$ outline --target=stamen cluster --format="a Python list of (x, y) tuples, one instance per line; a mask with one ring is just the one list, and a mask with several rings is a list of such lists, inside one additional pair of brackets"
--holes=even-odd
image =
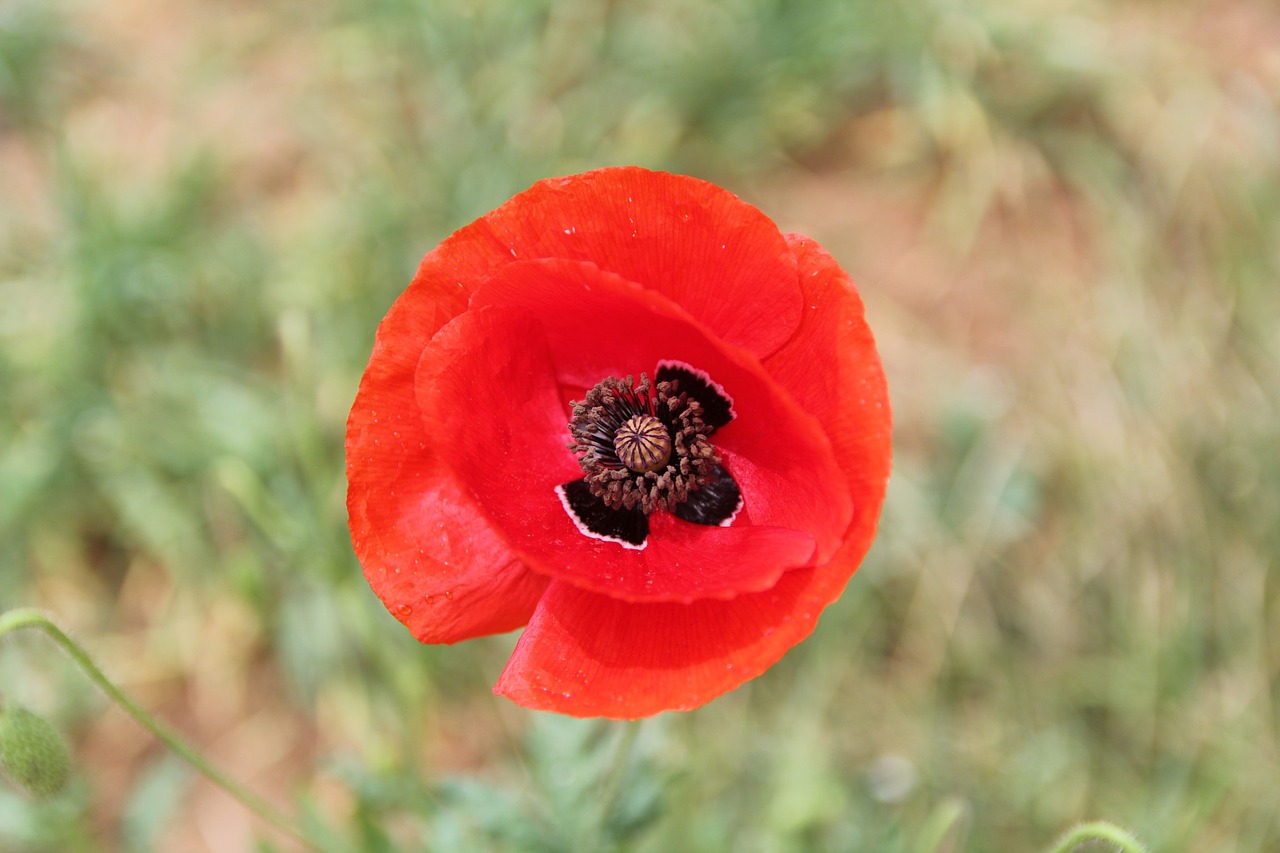
[[(632, 509), (639, 506), (646, 515), (659, 508), (672, 512), (676, 506), (688, 500), (689, 495), (714, 478), (715, 466), (721, 461), (708, 439), (709, 431), (703, 419), (701, 403), (678, 389), (679, 380), (663, 381), (654, 386), (643, 372), (637, 385), (631, 376), (605, 378), (588, 392), (584, 400), (572, 402), (572, 418), (568, 426), (574, 441), (568, 447), (577, 455), (590, 491), (612, 509)], [(619, 457), (616, 442), (620, 429), (625, 433), (621, 446), (626, 447), (628, 422), (643, 415), (655, 418), (665, 427), (671, 448), (669, 462), (656, 470), (632, 469)]]

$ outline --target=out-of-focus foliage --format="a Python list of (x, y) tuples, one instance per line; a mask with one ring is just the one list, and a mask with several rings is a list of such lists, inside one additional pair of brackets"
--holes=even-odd
[[(0, 7), (0, 607), (43, 605), (74, 629), (128, 688), (278, 802), (293, 802), (330, 849), (1035, 850), (1076, 820), (1106, 817), (1132, 829), (1155, 849), (1267, 851), (1280, 846), (1280, 591), (1275, 580), (1280, 511), (1280, 13), (1263, 0), (1091, 3), (1080, 0), (857, 0), (306, 2), (9, 0)], [(812, 639), (759, 681), (697, 712), (646, 723), (633, 744), (615, 725), (534, 717), (488, 696), (513, 638), (419, 648), (365, 587), (345, 536), (342, 427), (379, 318), (437, 240), (541, 177), (625, 161), (716, 179), (829, 247), (860, 282), (884, 353), (898, 417), (896, 471), (877, 548)], [(0, 692), (57, 719), (76, 739), (71, 791), (46, 803), (0, 789), (0, 849), (246, 849), (259, 828), (168, 760), (37, 641), (0, 646)]]

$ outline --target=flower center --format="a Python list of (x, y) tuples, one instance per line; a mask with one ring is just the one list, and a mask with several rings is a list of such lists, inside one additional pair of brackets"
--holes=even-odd
[(607, 377), (590, 390), (582, 401), (574, 401), (569, 429), (574, 441), (568, 446), (578, 457), (589, 491), (612, 509), (640, 509), (647, 514), (658, 508), (671, 511), (688, 500), (690, 494), (715, 478), (720, 459), (707, 438), (713, 430), (704, 422), (702, 404), (679, 389), (680, 379), (658, 382), (655, 387), (644, 373), (637, 384), (630, 375), (623, 379)]
[(627, 420), (616, 432), (613, 443), (617, 457), (631, 471), (642, 474), (656, 472), (666, 467), (671, 457), (672, 445), (666, 426), (653, 415), (636, 415)]

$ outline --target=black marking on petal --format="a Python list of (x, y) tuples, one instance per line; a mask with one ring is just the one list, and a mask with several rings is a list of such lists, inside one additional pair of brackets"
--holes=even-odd
[(714, 382), (708, 374), (684, 362), (675, 360), (663, 360), (658, 362), (654, 384), (678, 380), (678, 391), (687, 393), (691, 399), (697, 400), (702, 409), (702, 418), (708, 428), (707, 437), (731, 421), (736, 416), (732, 399), (718, 383)]
[(728, 527), (742, 508), (744, 503), (740, 489), (730, 474), (717, 463), (712, 470), (712, 478), (695, 491), (690, 492), (687, 501), (679, 504), (673, 510), (674, 515), (686, 521), (702, 525)]
[(641, 550), (645, 547), (649, 529), (648, 517), (639, 506), (628, 509), (612, 509), (601, 498), (592, 493), (585, 478), (556, 487), (555, 491), (566, 511), (580, 532), (591, 538), (614, 542), (628, 549)]

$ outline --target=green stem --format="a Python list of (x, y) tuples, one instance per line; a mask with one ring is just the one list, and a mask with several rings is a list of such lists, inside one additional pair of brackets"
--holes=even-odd
[(612, 764), (607, 775), (602, 781), (599, 798), (599, 810), (595, 829), (597, 842), (588, 849), (602, 850), (609, 835), (608, 825), (615, 809), (640, 730), (641, 725), (640, 721), (627, 721), (622, 723), (622, 731), (612, 757)]
[(1125, 853), (1149, 853), (1149, 851), (1129, 833), (1115, 825), (1104, 821), (1098, 821), (1079, 825), (1070, 830), (1057, 840), (1048, 853), (1070, 853), (1079, 845), (1087, 841), (1100, 841), (1113, 845)]
[(211, 764), (205, 756), (186, 742), (174, 731), (156, 719), (115, 685), (92, 660), (87, 652), (41, 611), (29, 608), (19, 608), (0, 613), (0, 638), (12, 631), (30, 628), (41, 630), (70, 656), (93, 682), (113, 701), (148, 731), (207, 778), (275, 828), (311, 847), (311, 841), (288, 818), (250, 790)]

